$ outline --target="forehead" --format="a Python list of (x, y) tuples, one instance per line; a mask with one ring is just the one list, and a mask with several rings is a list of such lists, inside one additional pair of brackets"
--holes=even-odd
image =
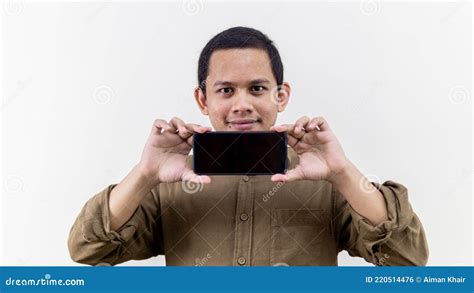
[(264, 49), (246, 48), (244, 49), (221, 49), (213, 52), (210, 59), (208, 73), (208, 77), (209, 81), (216, 80), (226, 80), (236, 82), (249, 80), (257, 78), (265, 78), (273, 82), (276, 82), (272, 70), (269, 56)]

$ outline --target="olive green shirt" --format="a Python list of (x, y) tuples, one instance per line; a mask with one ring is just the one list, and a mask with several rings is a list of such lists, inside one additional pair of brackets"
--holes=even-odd
[[(114, 185), (109, 186), (91, 198), (82, 209), (70, 231), (68, 245), (71, 257), (76, 262), (93, 265), (104, 262), (113, 265), (133, 259), (138, 260), (164, 254), (168, 266), (198, 266), (202, 265), (219, 266), (295, 266), (317, 265), (332, 266), (337, 265), (337, 254), (346, 249), (351, 256), (358, 256), (375, 265), (425, 265), (428, 258), (428, 248), (422, 224), (408, 201), (407, 188), (390, 180), (382, 184), (372, 183), (383, 194), (387, 207), (389, 220), (375, 226), (354, 211), (341, 194), (327, 181), (303, 180), (285, 183), (270, 181), (270, 175), (253, 176), (211, 176), (212, 183), (202, 185), (180, 182), (159, 184), (148, 193), (130, 219), (115, 232), (110, 229), (108, 198)], [(288, 148), (289, 169), (298, 164), (298, 157), (293, 148)], [(187, 164), (191, 164), (193, 156), (188, 156)]]

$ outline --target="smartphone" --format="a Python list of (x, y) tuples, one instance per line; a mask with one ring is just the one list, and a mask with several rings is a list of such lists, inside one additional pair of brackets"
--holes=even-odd
[(264, 175), (280, 173), (285, 173), (288, 165), (287, 158), (287, 144), (288, 138), (286, 132), (264, 131), (214, 131), (216, 132), (196, 133), (193, 134), (193, 168), (195, 173), (199, 175)]

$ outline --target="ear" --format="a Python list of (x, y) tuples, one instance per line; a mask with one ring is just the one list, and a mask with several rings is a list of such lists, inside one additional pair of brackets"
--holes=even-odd
[(289, 99), (291, 92), (291, 88), (288, 82), (283, 82), (281, 86), (280, 85), (280, 90), (278, 91), (277, 100), (278, 112), (283, 112), (285, 109), (289, 101)]
[(207, 100), (207, 99), (202, 90), (199, 86), (195, 88), (194, 92), (194, 96), (197, 103), (203, 115), (208, 115)]

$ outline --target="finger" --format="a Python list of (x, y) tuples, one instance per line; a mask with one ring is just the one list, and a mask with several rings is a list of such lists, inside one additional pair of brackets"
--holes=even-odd
[(189, 123), (185, 125), (186, 129), (192, 133), (196, 132), (200, 133), (204, 133), (208, 131), (212, 131), (212, 128), (208, 127), (205, 127), (197, 124)]
[(294, 124), (280, 124), (282, 125), (278, 125), (272, 126), (271, 125), (270, 130), (280, 132), (292, 132), (294, 128)]
[(194, 133), (203, 133), (212, 131), (212, 128), (210, 127), (205, 127), (197, 124), (189, 123), (185, 125), (185, 126), (190, 135), (187, 140), (187, 143), (192, 146), (193, 145), (193, 141)]
[(197, 184), (207, 184), (211, 182), (211, 178), (209, 176), (205, 175), (198, 175), (194, 173), (194, 171), (188, 168), (187, 168), (185, 172), (183, 172), (183, 174), (181, 178), (182, 181), (193, 182)]
[(161, 119), (156, 119), (153, 123), (153, 124), (151, 132), (153, 134), (161, 134), (163, 130), (164, 131), (167, 131), (171, 129), (171, 126), (165, 120)]
[(294, 147), (299, 141), (299, 139), (298, 138), (293, 135), (295, 134), (289, 133), (288, 134), (288, 145), (292, 147)]
[(317, 130), (321, 131), (325, 131), (330, 130), (330, 128), (326, 120), (322, 117), (316, 117), (312, 119), (311, 119), (310, 123), (309, 123), (307, 131)]
[(170, 121), (170, 124), (177, 129), (181, 128), (179, 127), (184, 127), (185, 123), (183, 120), (177, 117), (173, 117)]
[(185, 122), (181, 119), (177, 117), (173, 117), (170, 121), (170, 124), (174, 127), (175, 131), (175, 133), (179, 135), (183, 140), (187, 140), (192, 134), (187, 130), (185, 126)]
[(281, 124), (283, 125), (278, 125), (270, 127), (270, 130), (280, 132), (287, 132), (288, 136), (288, 146), (289, 144), (292, 148), (298, 141), (298, 137), (297, 139), (294, 135), (293, 129), (294, 131), (294, 124)]
[[(185, 136), (186, 132), (187, 132), (186, 129), (184, 121), (177, 117), (173, 117), (170, 121), (171, 127), (172, 125), (175, 130), (175, 134), (176, 132), (180, 137), (184, 139), (188, 138), (188, 136)], [(183, 133), (184, 135), (185, 137), (183, 137)]]
[(179, 134), (179, 132), (185, 132), (185, 127), (186, 123), (181, 119), (177, 117), (173, 117), (169, 122), (173, 129), (173, 132)]
[(273, 175), (271, 178), (271, 181), (276, 182), (289, 182), (303, 179), (298, 169), (296, 168), (295, 168), (288, 170), (285, 174), (281, 174), (281, 173)]
[(304, 135), (306, 130), (305, 128), (307, 127), (310, 120), (311, 119), (307, 116), (303, 116), (296, 121), (294, 129), (294, 133), (297, 138), (301, 139)]

